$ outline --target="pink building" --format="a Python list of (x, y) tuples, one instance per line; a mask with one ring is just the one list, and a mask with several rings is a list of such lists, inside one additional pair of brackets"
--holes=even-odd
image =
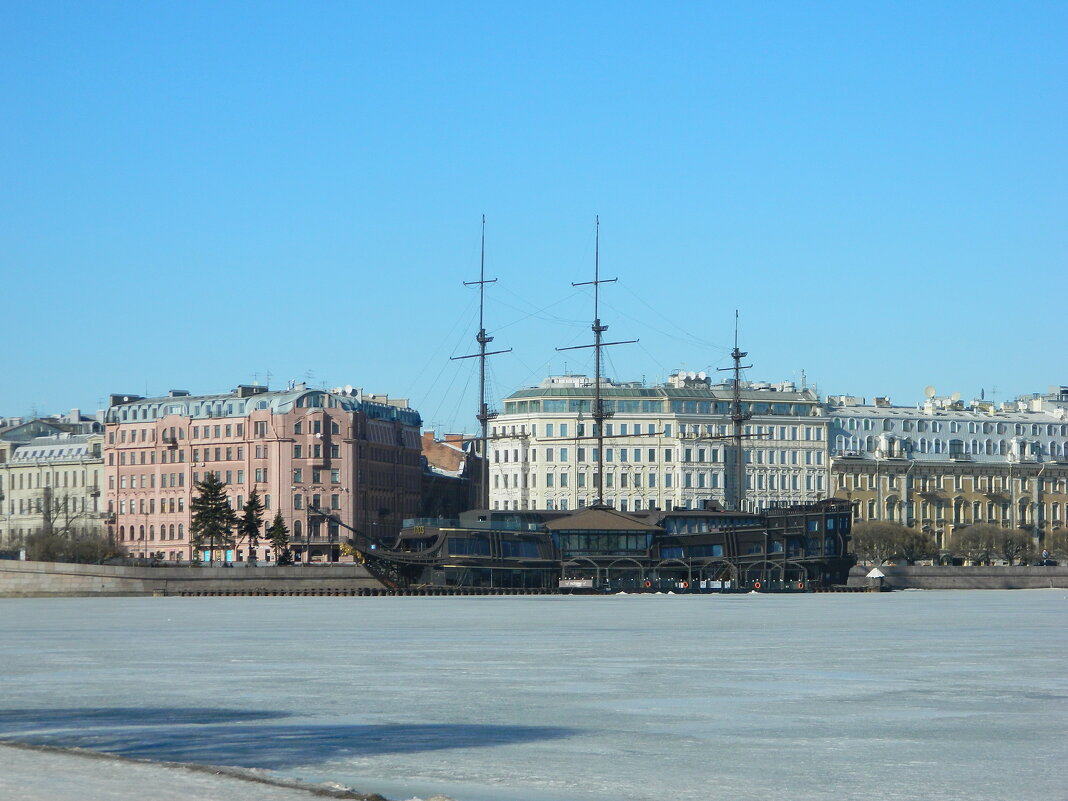
[[(421, 484), (420, 417), (404, 402), (354, 391), (307, 389), (303, 384), (285, 392), (244, 385), (225, 395), (193, 396), (177, 389), (160, 398), (113, 395), (107, 415), (104, 452), (109, 534), (136, 558), (161, 554), (165, 560), (200, 560), (204, 554), (193, 553), (190, 542), (190, 501), (195, 483), (212, 470), (226, 483), (234, 509), (240, 509), (254, 487), (265, 505), (265, 529), (280, 510), (290, 532), (291, 548), (299, 561), (338, 561), (341, 546), (352, 535), (349, 526), (374, 538), (389, 539), (399, 532), (403, 519), (418, 516)], [(248, 559), (248, 544), (238, 542), (226, 557), (234, 562)], [(270, 543), (262, 539), (255, 555), (260, 561), (271, 561)]]

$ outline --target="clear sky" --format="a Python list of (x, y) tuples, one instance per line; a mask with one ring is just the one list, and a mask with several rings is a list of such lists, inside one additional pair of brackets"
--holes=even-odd
[(607, 371), (613, 378), (661, 381), (673, 370), (727, 367), (736, 307), (753, 380), (798, 380), (802, 369), (821, 391), (920, 401), (923, 386), (1002, 399), (1068, 382), (1068, 4), (1061, 2), (747, 3), (64, 3), (7, 1), (0, 10), (0, 416), (97, 408), (107, 393), (224, 392), (243, 382), (346, 384), (411, 399), (429, 428), (474, 430), (476, 360), (448, 361), (476, 350), (477, 291), (462, 284), (478, 277), (480, 217), (487, 216), (487, 329), (510, 354), (491, 359), (493, 399), (563, 370), (592, 372), (591, 351), (554, 351), (591, 340), (592, 296), (570, 283), (593, 278), (594, 215), (601, 215), (601, 275), (620, 279), (603, 289), (601, 313), (611, 339), (641, 339), (610, 351)]

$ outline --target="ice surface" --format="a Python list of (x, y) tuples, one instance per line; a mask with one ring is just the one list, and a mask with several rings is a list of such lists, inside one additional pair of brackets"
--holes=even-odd
[[(312, 782), (334, 782), (398, 799), (443, 793), (462, 801), (556, 801), (867, 798), (990, 801), (1064, 798), (1068, 779), (1068, 675), (1068, 600), (1063, 590), (784, 595), (550, 597), (9, 599), (1, 601), (0, 739), (92, 749), (136, 758), (233, 765)], [(26, 775), (58, 782), (72, 767), (0, 775), (0, 797), (24, 796)], [(268, 798), (244, 786), (221, 798)], [(107, 768), (121, 788), (121, 769)]]

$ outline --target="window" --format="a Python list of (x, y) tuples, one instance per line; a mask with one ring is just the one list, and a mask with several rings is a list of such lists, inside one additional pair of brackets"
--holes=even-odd
[(333, 443), (330, 447), (330, 458), (340, 458), (340, 446)]
[(302, 469), (298, 468), (293, 470), (293, 483), (302, 483), (303, 479), (302, 473)]
[(293, 458), (298, 459), (302, 458), (302, 445), (294, 444), (293, 447)]
[(330, 471), (331, 479), (331, 483), (340, 483), (340, 469), (333, 469)]

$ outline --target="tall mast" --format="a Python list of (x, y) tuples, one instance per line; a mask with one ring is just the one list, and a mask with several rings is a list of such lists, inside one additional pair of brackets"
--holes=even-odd
[(746, 473), (744, 452), (742, 445), (744, 423), (752, 417), (751, 412), (742, 413), (740, 393), (740, 371), (753, 365), (741, 365), (741, 360), (749, 354), (740, 350), (738, 346), (738, 311), (735, 310), (735, 337), (734, 348), (731, 354), (734, 364), (732, 368), (718, 368), (722, 370), (733, 370), (733, 378), (731, 412), (732, 428), (732, 437), (734, 448), (734, 480), (730, 495), (726, 499), (729, 507), (737, 511), (742, 511), (745, 500), (745, 485)]
[(595, 313), (592, 328), (594, 339), (594, 344), (561, 348), (557, 348), (558, 351), (589, 348), (595, 348), (595, 389), (594, 402), (591, 413), (594, 423), (597, 446), (597, 469), (594, 478), (594, 506), (603, 506), (604, 442), (604, 420), (612, 417), (612, 412), (606, 411), (602, 398), (602, 347), (639, 342), (634, 340), (606, 343), (602, 341), (602, 334), (609, 329), (607, 325), (602, 325), (599, 316), (599, 284), (617, 282), (618, 278), (606, 279), (599, 279), (599, 215), (595, 219), (595, 276), (593, 281), (573, 282), (574, 287), (592, 285), (594, 289), (594, 299)]
[(480, 348), (478, 353), (452, 358), (456, 360), (472, 358), (479, 358), (479, 405), (477, 417), (480, 423), (480, 489), (478, 501), (479, 509), (489, 509), (489, 495), (488, 422), (497, 415), (489, 411), (486, 399), (485, 377), (487, 356), (510, 352), (510, 349), (487, 352), (486, 345), (493, 341), (493, 337), (487, 335), (484, 324), (484, 292), (486, 284), (495, 283), (497, 279), (485, 279), (484, 274), (485, 250), (485, 216), (483, 213), (481, 228), (480, 277), (477, 281), (464, 282), (465, 286), (479, 285), (479, 330), (475, 338)]

